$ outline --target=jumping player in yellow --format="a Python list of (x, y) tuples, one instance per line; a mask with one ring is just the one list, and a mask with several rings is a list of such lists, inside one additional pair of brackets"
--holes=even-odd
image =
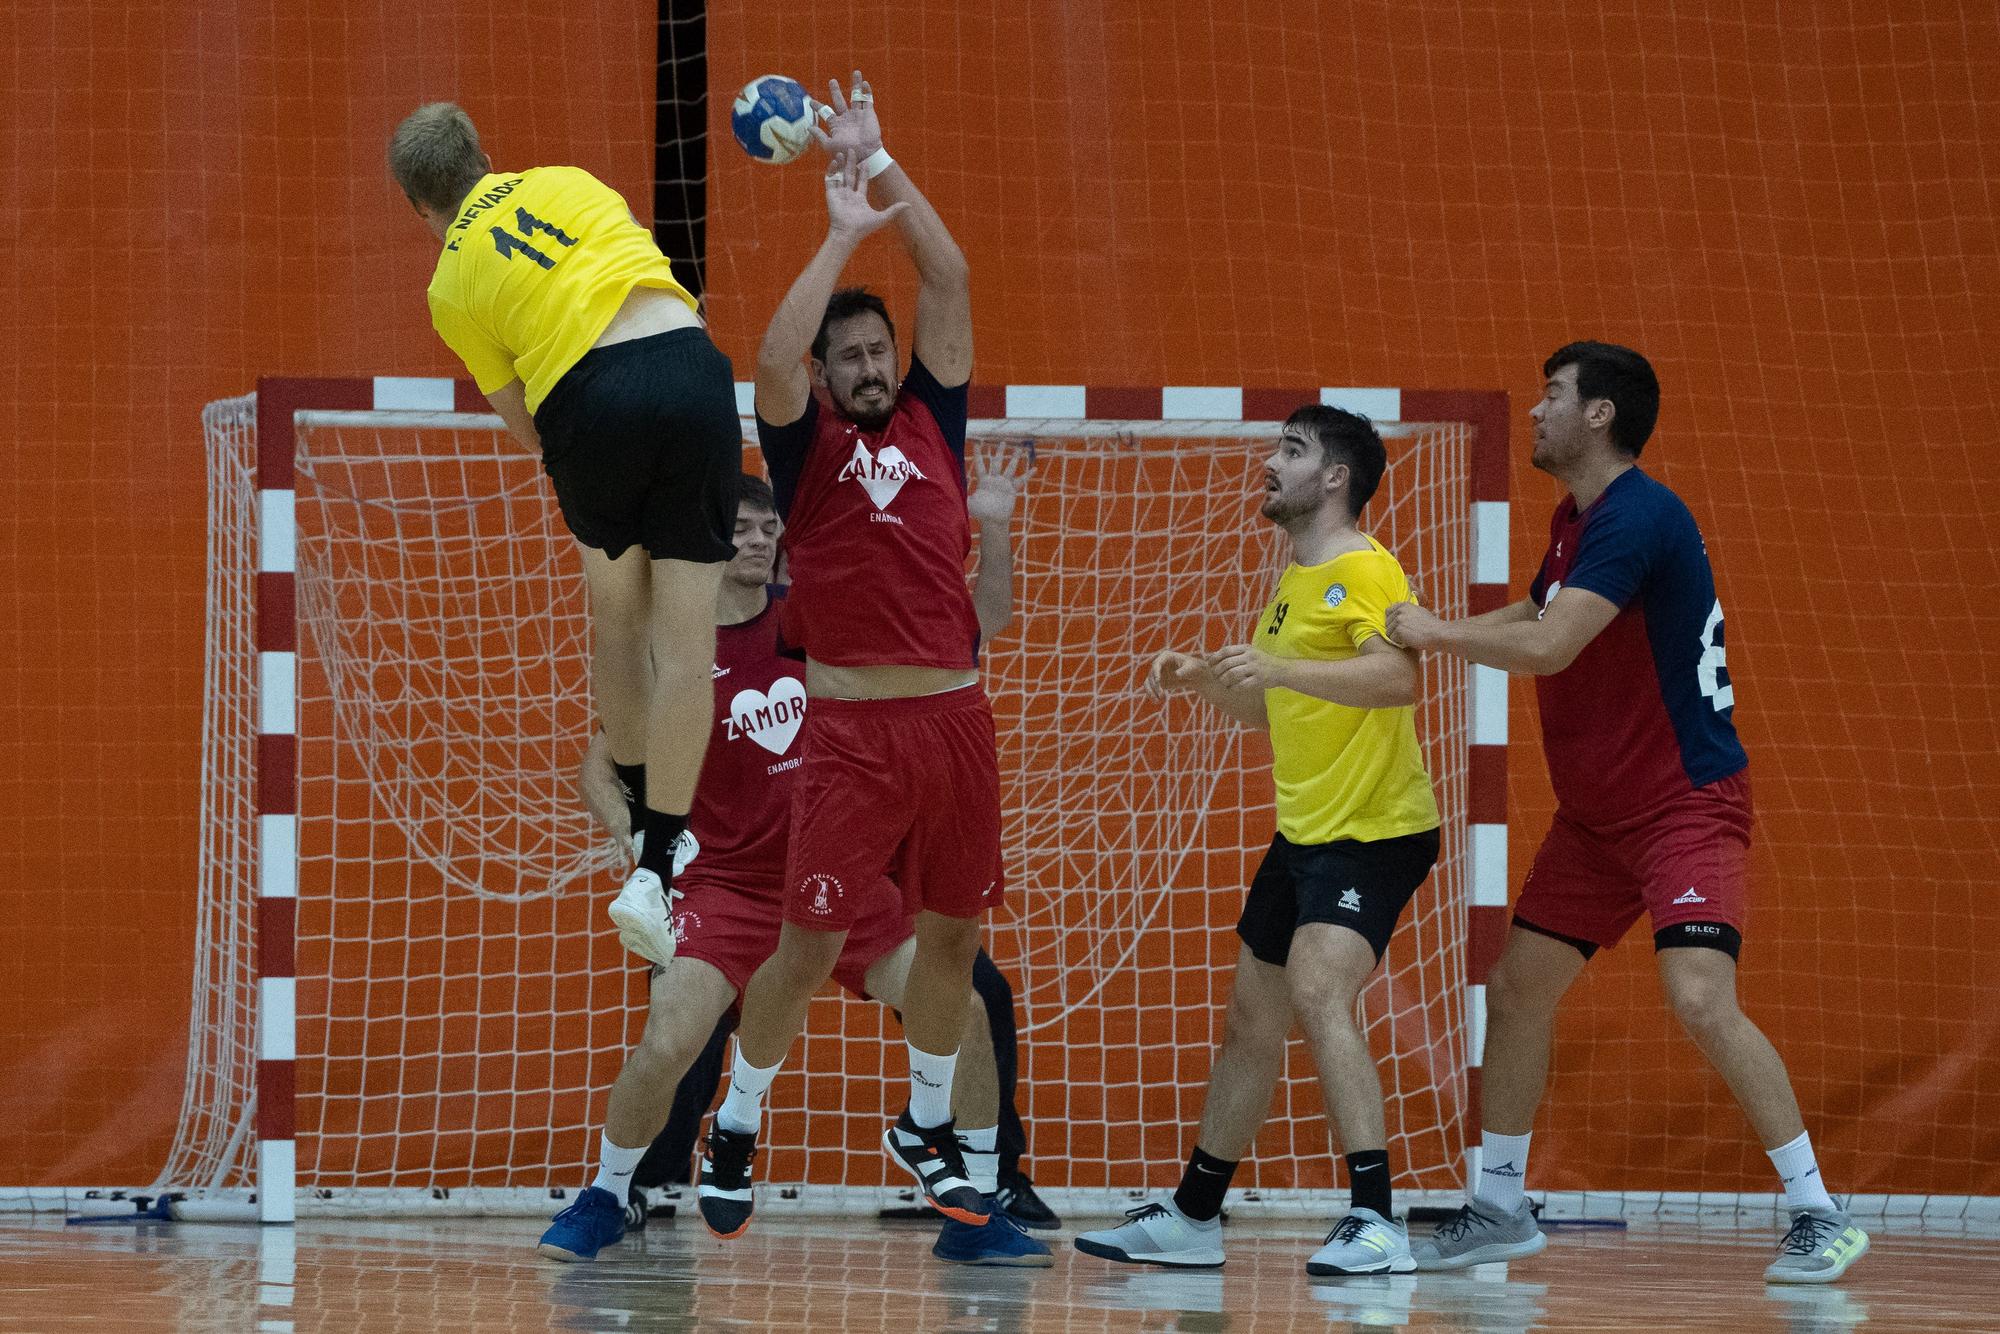
[(1403, 910), (1438, 859), (1440, 817), (1415, 731), (1417, 659), (1385, 635), (1386, 609), (1412, 595), (1395, 556), (1356, 526), (1386, 467), (1386, 449), (1366, 417), (1314, 404), (1292, 413), (1266, 466), (1262, 514), (1289, 534), (1293, 556), (1251, 642), (1202, 656), (1168, 650), (1156, 658), (1147, 683), (1154, 694), (1192, 690), (1213, 707), (1249, 726), (1269, 729), (1274, 759), (1278, 831), (1250, 887), (1237, 929), (1242, 941), (1222, 1045), (1211, 1069), (1198, 1138), (1174, 1197), (1130, 1211), (1124, 1225), (1077, 1236), (1077, 1249), (1109, 1260), (1174, 1267), (1216, 1267), (1224, 1262), (1219, 1214), (1231, 1178), (1269, 1112), (1294, 1016), (1311, 1044), (1350, 1180), (1351, 1206), (1306, 1265), (1314, 1276), (1408, 1272), (1415, 1267), (1405, 1233), (1392, 1219), (1383, 1097), (1372, 1056), (1355, 1020), (1355, 998), (1379, 964)]
[(542, 457), (567, 525), (582, 547), (593, 625), (592, 686), (613, 759), (632, 800), (639, 864), (609, 911), (627, 947), (657, 964), (671, 960), (675, 944), (669, 909), (675, 843), (685, 826), (712, 723), (716, 604), (722, 569), (732, 556), (742, 439), (729, 360), (711, 344), (694, 301), (620, 195), (581, 169), (567, 166), (496, 172), (467, 114), (451, 102), (417, 108), (395, 131), (388, 150), (392, 174), (443, 249), (427, 294), (434, 324), (516, 439)]

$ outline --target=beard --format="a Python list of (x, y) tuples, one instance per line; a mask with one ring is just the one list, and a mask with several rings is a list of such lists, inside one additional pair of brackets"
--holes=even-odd
[(1282, 489), (1276, 492), (1265, 494), (1260, 504), (1260, 514), (1268, 520), (1281, 525), (1312, 514), (1319, 506), (1318, 497), (1289, 495)]
[[(887, 425), (893, 416), (895, 404), (894, 391), (883, 381), (870, 379), (857, 384), (846, 397), (846, 401), (837, 403), (843, 414), (857, 425), (868, 431), (879, 431)], [(878, 409), (864, 409), (856, 400), (855, 395), (871, 387), (881, 390), (883, 406)]]

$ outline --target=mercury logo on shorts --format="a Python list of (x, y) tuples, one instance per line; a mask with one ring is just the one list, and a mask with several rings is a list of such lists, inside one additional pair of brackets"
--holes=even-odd
[(1672, 902), (1676, 905), (1706, 903), (1708, 900), (1698, 892), (1692, 885)]
[(836, 877), (822, 873), (815, 873), (805, 877), (801, 884), (807, 899), (807, 909), (818, 916), (831, 914), (833, 902), (842, 896), (842, 885)]

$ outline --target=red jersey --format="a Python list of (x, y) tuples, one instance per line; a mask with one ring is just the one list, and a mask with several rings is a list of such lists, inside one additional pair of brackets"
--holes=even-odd
[(780, 654), (778, 626), (783, 599), (777, 598), (749, 622), (718, 627), (714, 672), (715, 722), (687, 825), (694, 852), (676, 880), (714, 885), (778, 904), (785, 872), (793, 785), (800, 761), (797, 744), (806, 708), (803, 663)]
[(1561, 812), (1576, 822), (1597, 828), (1639, 818), (1690, 792), (1743, 770), (1748, 762), (1733, 724), (1734, 692), (1726, 661), (1723, 615), (1704, 541), (1687, 506), (1668, 488), (1635, 467), (1621, 474), (1581, 513), (1567, 496), (1551, 520), (1550, 545), (1529, 593), (1542, 609), (1565, 587), (1588, 590), (1612, 602), (1621, 611), (1562, 672), (1536, 678), (1546, 760)]
[(976, 663), (978, 623), (965, 576), (971, 542), (964, 465), (968, 389), (943, 387), (920, 360), (913, 360), (889, 421), (880, 432), (867, 431), (813, 395), (798, 422), (775, 426), (759, 418), (758, 434), (785, 529), (783, 540), (792, 582), (784, 614), (785, 638), (819, 662), (842, 666), (904, 665), (971, 669)]

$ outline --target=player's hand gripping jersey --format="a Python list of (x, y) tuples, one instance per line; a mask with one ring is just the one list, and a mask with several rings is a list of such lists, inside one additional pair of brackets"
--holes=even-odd
[(1562, 587), (1589, 590), (1615, 604), (1621, 612), (1562, 672), (1536, 678), (1544, 746), (1558, 806), (1570, 818), (1595, 827), (1620, 823), (1744, 769), (1748, 762), (1733, 725), (1733, 694), (1726, 665), (1722, 614), (1705, 545), (1690, 511), (1668, 488), (1635, 467), (1621, 474), (1582, 513), (1565, 497), (1552, 520), (1549, 548), (1531, 588), (1532, 599), (1544, 609)]
[(975, 665), (979, 626), (964, 572), (971, 542), (964, 469), (967, 387), (943, 388), (921, 360), (913, 360), (889, 422), (880, 432), (868, 432), (811, 396), (799, 421), (782, 426), (756, 423), (780, 512), (792, 586), (785, 613), (785, 637), (819, 663), (841, 666), (898, 665), (969, 669)]
[(561, 377), (593, 346), (635, 286), (668, 289), (696, 309), (696, 302), (677, 281), (650, 234), (635, 221), (621, 195), (574, 166), (488, 174), (471, 191), (450, 228), (428, 292), (434, 327), (467, 367), (482, 393), (490, 394), (517, 378), (524, 383), (526, 409), (533, 413)]

